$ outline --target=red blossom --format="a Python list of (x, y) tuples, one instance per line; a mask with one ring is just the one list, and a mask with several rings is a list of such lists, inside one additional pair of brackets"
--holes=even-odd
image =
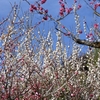
[(48, 13), (48, 10), (45, 10), (45, 13)]
[(31, 8), (34, 8), (34, 5), (31, 5)]
[(66, 8), (66, 13), (69, 14), (70, 13), (70, 9), (68, 8)]
[(33, 12), (34, 10), (38, 10), (36, 9), (38, 8), (33, 5), (30, 6), (30, 11)]
[(72, 34), (69, 32), (67, 33), (62, 33), (66, 36), (70, 36)]
[(33, 5), (31, 5), (31, 8), (35, 10), (37, 10), (37, 7)]
[(41, 4), (44, 4), (46, 1), (47, 0), (41, 0)]
[(77, 0), (74, 0), (74, 3), (77, 3)]
[(65, 28), (65, 26), (62, 26), (62, 28)]
[(62, 2), (61, 7), (63, 7), (64, 9), (65, 6)]
[(41, 7), (38, 9), (42, 11), (44, 9)]
[(59, 12), (60, 16), (64, 16), (64, 13), (61, 11)]
[(87, 36), (87, 38), (92, 38), (93, 36), (92, 32), (91, 34), (90, 32)]
[(82, 32), (82, 30), (77, 31), (81, 34)]
[(91, 33), (89, 33), (89, 36), (93, 36), (93, 34)]
[(59, 3), (62, 4), (63, 0), (59, 0)]
[(74, 9), (71, 8), (66, 8), (66, 13), (68, 14)]
[(69, 8), (70, 13), (73, 9), (74, 8)]
[(94, 28), (97, 29), (98, 29), (99, 25), (98, 24), (94, 24)]
[(48, 20), (48, 17), (46, 16), (43, 17), (44, 20)]
[(30, 12), (33, 12), (33, 8), (30, 7)]
[(78, 9), (82, 8), (81, 7), (80, 3), (78, 6)]
[(59, 0), (62, 2), (64, 0)]
[(65, 10), (62, 6), (60, 9), (61, 12), (65, 12)]
[(90, 94), (90, 98), (94, 97), (93, 96), (93, 94)]
[(96, 10), (100, 5), (100, 3), (98, 3), (94, 5), (94, 10)]

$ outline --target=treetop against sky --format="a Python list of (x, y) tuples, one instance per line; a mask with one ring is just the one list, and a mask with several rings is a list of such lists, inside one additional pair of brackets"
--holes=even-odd
[[(35, 14), (35, 18), (34, 23), (35, 25), (38, 21), (40, 24), (41, 19), (45, 20), (46, 23), (46, 21), (52, 24), (50, 25), (54, 27), (56, 27), (52, 25), (54, 25), (54, 21), (57, 25), (58, 24), (57, 21), (61, 22), (62, 26), (67, 28), (72, 32), (76, 34), (77, 32), (79, 33), (83, 33), (80, 36), (80, 38), (84, 38), (82, 39), (89, 37), (87, 38), (91, 38), (93, 37), (92, 35), (94, 34), (91, 34), (93, 30), (92, 27), (97, 28), (99, 28), (99, 19), (96, 13), (95, 15), (94, 12), (95, 11), (99, 12), (100, 9), (99, 8), (100, 5), (98, 0), (86, 0), (88, 1), (82, 0), (69, 0), (71, 1), (65, 0), (33, 0), (12, 0), (7, 1), (5, 0), (1, 0), (0, 3), (1, 6), (0, 13), (1, 11), (0, 16), (1, 22), (3, 17), (4, 19), (9, 13), (12, 8), (11, 8), (14, 3), (22, 5), (21, 6), (21, 11), (31, 11), (29, 12)], [(86, 22), (87, 26), (86, 27), (87, 33), (84, 32), (84, 27), (83, 22)], [(74, 11), (76, 9), (77, 9), (77, 13), (75, 16)], [(45, 26), (45, 29), (48, 28), (48, 24), (46, 28)], [(76, 3), (76, 8), (74, 7), (75, 5)], [(52, 20), (53, 22), (49, 22)], [(36, 14), (37, 12), (38, 14), (38, 15)], [(79, 21), (74, 21), (77, 20)], [(42, 11), (42, 15), (41, 13)], [(51, 19), (50, 17), (51, 15)], [(76, 15), (76, 19), (75, 17)], [(78, 28), (80, 29), (77, 29)]]
[[(5, 17), (7, 16), (11, 9), (11, 4), (13, 5), (15, 1), (18, 5), (20, 2), (21, 1), (21, 9), (23, 9), (23, 11), (29, 10), (29, 5), (25, 2), (24, 1), (24, 0), (12, 0), (14, 1), (10, 0), (8, 1), (4, 0), (1, 0), (0, 3), (0, 8), (1, 6), (0, 13), (0, 18)], [(79, 0), (78, 3), (78, 7), (82, 8), (78, 11), (78, 12), (80, 16), (81, 20), (85, 17), (87, 22), (89, 22), (89, 24), (93, 22), (91, 21), (94, 20), (93, 16), (94, 16), (91, 9), (90, 9), (84, 1), (85, 0)], [(60, 6), (59, 1), (61, 0), (47, 0), (46, 3), (45, 2), (42, 6), (46, 9), (47, 9), (49, 14), (50, 14), (54, 17), (57, 18), (57, 17), (59, 14), (59, 8), (60, 10), (63, 8), (61, 7)], [(71, 27), (73, 22), (74, 25), (74, 20), (72, 20), (73, 16), (72, 15), (68, 15), (70, 16), (66, 17), (66, 20), (63, 19), (64, 22), (67, 22), (63, 24), (65, 24)], [(74, 4), (74, 0), (69, 0), (71, 1), (66, 0), (66, 4), (67, 2), (66, 6), (66, 10), (67, 12), (67, 8), (72, 8), (73, 4)], [(29, 3), (35, 5), (33, 4), (37, 1), (35, 0), (28, 0)], [(61, 16), (61, 11), (60, 13)]]
[[(0, 54), (0, 100), (89, 100), (100, 100), (100, 50), (95, 48), (100, 48), (100, 19), (99, 21), (100, 13), (100, 5), (99, 1), (93, 0), (51, 0), (19, 0), (21, 1), (16, 0), (12, 2), (12, 0), (6, 1), (8, 0), (0, 0), (0, 8), (1, 6), (0, 13)], [(84, 44), (81, 46), (85, 47), (85, 46), (89, 47), (89, 48), (83, 56), (81, 51), (84, 49), (78, 44)], [(64, 38), (66, 44), (65, 46), (63, 42)], [(53, 45), (56, 45), (54, 50)], [(68, 55), (70, 51), (70, 56)]]

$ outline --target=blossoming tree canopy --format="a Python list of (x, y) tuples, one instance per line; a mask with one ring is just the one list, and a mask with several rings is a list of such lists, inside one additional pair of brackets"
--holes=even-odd
[[(59, 4), (59, 5), (57, 18), (55, 18), (48, 12), (51, 12), (47, 10), (48, 8), (49, 7), (44, 7), (49, 0), (41, 0), (37, 1), (33, 4), (29, 3), (27, 0), (23, 0), (26, 1), (30, 6), (30, 12), (34, 13), (35, 12), (36, 12), (42, 15), (42, 21), (39, 22), (39, 24), (44, 21), (48, 21), (51, 20), (55, 22), (55, 29), (60, 31), (62, 31), (60, 32), (64, 34), (62, 35), (69, 36), (68, 33), (70, 32), (71, 34), (70, 35), (73, 40), (78, 43), (97, 48), (99, 48), (99, 42), (97, 38), (99, 37), (99, 22), (95, 21), (95, 20), (99, 20), (94, 18), (93, 19), (94, 21), (93, 22), (92, 27), (88, 27), (88, 25), (87, 20), (86, 20), (88, 16), (84, 14), (86, 13), (84, 12), (82, 13), (84, 13), (80, 19), (80, 15), (79, 12), (81, 12), (82, 8), (83, 6), (84, 8), (84, 4), (86, 5), (85, 8), (86, 6), (88, 7), (84, 9), (89, 9), (90, 12), (91, 10), (95, 17), (100, 17), (99, 11), (100, 7), (100, 5), (99, 1), (95, 0), (87, 0), (89, 1), (83, 0), (82, 2), (77, 0), (70, 1), (64, 0), (60, 0), (55, 2)], [(74, 16), (76, 27), (77, 28), (73, 29), (74, 32), (67, 27), (66, 28), (66, 23), (62, 24), (63, 20), (67, 22), (67, 17), (71, 15), (72, 13)], [(86, 40), (84, 40), (78, 39), (81, 33), (82, 35), (86, 36)], [(73, 36), (75, 35), (76, 33), (78, 37)], [(83, 24), (80, 23), (82, 23), (81, 20), (83, 20)], [(68, 3), (71, 2), (71, 5)], [(76, 32), (74, 31), (75, 29), (76, 31)], [(91, 19), (90, 21), (92, 21)]]
[[(24, 0), (18, 5), (15, 3), (11, 5), (11, 10), (7, 17), (7, 18), (0, 20), (0, 79), (0, 100), (89, 100), (100, 100), (100, 49), (99, 51), (100, 45), (100, 25), (99, 20), (100, 14), (99, 9), (100, 11), (100, 5), (99, 1), (95, 0), (54, 0)], [(23, 12), (21, 9), (21, 4), (24, 3), (28, 5), (28, 11)], [(85, 46), (89, 47), (88, 51), (85, 49), (86, 53), (82, 52)], [(50, 6), (54, 4), (54, 9), (52, 10)], [(52, 14), (50, 10), (56, 13)], [(65, 38), (67, 41), (64, 41)], [(49, 2), (53, 2), (52, 4)], [(79, 45), (82, 44), (82, 46)], [(68, 40), (69, 38), (69, 43)]]

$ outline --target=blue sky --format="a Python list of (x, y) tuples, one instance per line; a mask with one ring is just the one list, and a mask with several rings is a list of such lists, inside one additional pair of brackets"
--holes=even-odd
[[(21, 6), (24, 11), (29, 9), (29, 5), (25, 2), (21, 0), (6, 0), (0, 0), (0, 20), (2, 17), (6, 17), (10, 11), (11, 9), (11, 7), (10, 2), (13, 6), (14, 2), (17, 2), (18, 5), (20, 1), (21, 1)], [(50, 14), (52, 14), (55, 18), (57, 16), (59, 12), (58, 13), (59, 9), (59, 6), (60, 8), (58, 1), (60, 0), (47, 0), (46, 4), (44, 4), (44, 7), (48, 9)], [(89, 22), (92, 20), (93, 16), (93, 15), (89, 7), (87, 7), (87, 6), (84, 1), (85, 0), (80, 0), (80, 2), (82, 5), (82, 7), (80, 11), (79, 12), (80, 16), (84, 17), (85, 15), (87, 20)], [(73, 16), (69, 16), (67, 17), (68, 21), (68, 26), (71, 26), (73, 24), (74, 20), (73, 19), (72, 20)], [(69, 2), (67, 2), (69, 8), (70, 6), (71, 8), (72, 3), (73, 5), (73, 0), (65, 0)], [(27, 0), (31, 3), (33, 3), (37, 0)], [(64, 21), (65, 23), (65, 20)]]
[[(21, 1), (21, 5), (23, 9), (24, 10), (25, 10), (29, 9), (29, 5), (25, 2), (22, 0), (0, 0), (0, 18), (2, 16), (6, 16), (7, 15), (11, 8), (10, 2), (13, 6), (14, 2), (18, 3), (17, 4)], [(44, 4), (44, 7), (50, 10), (48, 11), (53, 14), (55, 16), (59, 13), (57, 12), (59, 9), (59, 5), (58, 1), (60, 0), (47, 0), (46, 4)], [(86, 14), (90, 14), (90, 11), (87, 10), (90, 8), (87, 8), (85, 2), (84, 4), (84, 0), (81, 0), (80, 2), (82, 5), (81, 13), (82, 11), (83, 13), (84, 9)], [(73, 0), (65, 0), (69, 2), (67, 2), (69, 8), (70, 6), (71, 8), (72, 3), (73, 5)], [(31, 4), (35, 2), (37, 0), (28, 0)]]
[[(29, 6), (26, 2), (21, 0), (0, 0), (0, 21), (2, 18), (6, 18), (6, 17), (9, 13), (11, 9), (11, 4), (13, 5), (15, 1), (17, 3), (18, 5), (20, 1), (21, 1), (21, 9), (23, 9), (23, 11), (29, 10)], [(90, 10), (90, 8), (85, 4), (84, 0), (79, 0), (79, 3), (82, 4), (82, 7), (78, 12), (80, 16), (80, 20), (81, 24), (83, 22), (83, 18), (85, 17), (87, 22), (88, 22), (88, 26), (89, 25), (93, 24), (94, 20), (94, 16), (92, 10)], [(49, 11), (49, 14), (53, 15), (54, 18), (56, 18), (59, 12), (59, 6), (60, 8), (58, 1), (60, 0), (47, 0), (46, 4), (43, 5), (45, 9), (46, 7)], [(64, 19), (65, 20), (60, 21), (67, 27), (71, 30), (75, 31), (75, 25), (74, 16), (72, 15), (67, 15), (69, 16)], [(73, 5), (73, 0), (66, 0), (69, 8), (70, 6), (71, 8), (72, 3)], [(50, 21), (49, 22), (48, 21), (46, 25), (45, 23), (45, 26), (48, 25), (46, 28), (48, 28), (49, 31), (50, 25), (52, 26), (50, 27), (54, 27), (52, 22), (52, 25)], [(37, 0), (27, 0), (32, 4)], [(69, 42), (69, 39), (65, 37), (64, 40), (66, 43)], [(85, 38), (85, 35), (80, 36), (83, 38)], [(39, 15), (38, 17), (40, 17)]]

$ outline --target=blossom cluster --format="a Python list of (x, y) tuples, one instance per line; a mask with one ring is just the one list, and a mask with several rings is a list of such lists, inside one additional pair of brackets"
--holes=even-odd
[[(1, 45), (0, 50), (0, 100), (99, 100), (100, 98), (100, 53), (99, 49), (93, 48), (90, 50), (89, 48), (86, 53), (82, 54), (83, 51), (81, 46), (73, 41), (71, 45), (66, 45), (63, 41), (63, 35), (70, 37), (72, 33), (64, 26), (63, 27), (59, 27), (62, 26), (61, 22), (56, 21), (56, 23), (58, 23), (59, 28), (55, 31), (54, 29), (48, 31), (39, 29), (39, 25), (43, 23), (44, 23), (44, 19), (46, 21), (48, 17), (51, 18), (48, 15), (48, 10), (46, 10), (40, 5), (46, 3), (46, 0), (38, 0), (40, 1), (36, 3), (36, 5), (31, 4), (30, 9), (31, 13), (26, 13), (22, 16), (19, 17), (17, 14), (17, 8), (15, 4), (13, 8), (14, 8), (7, 21), (4, 21), (6, 29), (2, 23), (1, 28), (2, 30), (0, 36), (0, 41)], [(80, 6), (79, 4), (77, 9), (76, 3), (72, 8), (67, 8), (65, 7), (66, 3), (65, 4), (64, 0), (60, 0), (59, 3), (61, 7), (60, 11), (60, 15), (61, 15), (66, 12), (64, 11), (66, 10), (68, 14), (72, 11), (74, 12), (75, 18), (74, 18), (76, 25), (75, 30), (76, 28), (76, 34), (80, 35), (81, 34), (78, 34), (83, 32), (79, 29), (81, 28), (80, 22), (80, 18), (77, 12), (77, 10), (81, 8), (81, 4)], [(86, 25), (87, 25), (84, 18), (83, 25), (83, 30), (85, 34), (88, 41), (92, 41), (92, 38), (95, 39), (93, 32), (95, 33), (99, 31), (99, 24), (97, 23), (93, 24), (92, 28), (89, 29), (89, 33), (87, 33), (87, 29)], [(32, 19), (30, 18), (32, 12), (33, 14), (35, 11), (40, 14), (43, 14), (42, 19), (42, 21), (38, 22), (33, 28)], [(61, 29), (67, 29), (68, 34), (63, 33)], [(54, 34), (55, 34), (56, 40), (52, 39)], [(74, 2), (77, 3), (77, 0), (74, 0)], [(52, 17), (51, 20), (55, 21)], [(69, 52), (71, 52), (70, 56)]]

